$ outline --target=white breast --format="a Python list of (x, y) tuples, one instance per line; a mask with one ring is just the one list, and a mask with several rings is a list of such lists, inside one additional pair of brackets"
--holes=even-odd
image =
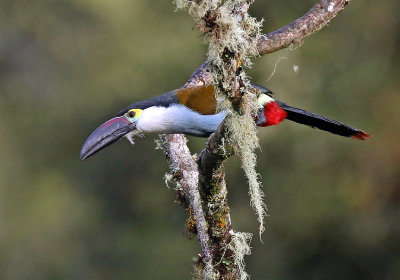
[(202, 115), (182, 105), (174, 105), (167, 108), (163, 107), (151, 107), (144, 110), (143, 111), (137, 123), (137, 129), (142, 132), (147, 133), (164, 133), (168, 134), (175, 133), (182, 133), (197, 136), (207, 136), (216, 130), (219, 125), (225, 117), (226, 113), (224, 111), (213, 115)]

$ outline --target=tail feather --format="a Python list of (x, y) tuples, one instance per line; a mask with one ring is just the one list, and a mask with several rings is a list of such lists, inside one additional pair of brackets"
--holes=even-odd
[(290, 106), (285, 103), (275, 100), (279, 105), (283, 109), (287, 112), (287, 119), (302, 124), (307, 125), (311, 127), (320, 129), (335, 134), (360, 140), (365, 140), (371, 136), (368, 133), (335, 120), (327, 118), (323, 116)]

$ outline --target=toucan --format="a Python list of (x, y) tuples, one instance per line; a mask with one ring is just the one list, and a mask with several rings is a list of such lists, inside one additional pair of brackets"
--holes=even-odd
[[(209, 85), (177, 89), (147, 100), (134, 103), (120, 112), (113, 118), (100, 125), (86, 140), (80, 152), (80, 158), (84, 160), (124, 136), (132, 142), (133, 136), (150, 133), (165, 134), (184, 134), (202, 137), (207, 137), (215, 131), (226, 116), (226, 111), (216, 112), (216, 99), (214, 87)], [(261, 92), (257, 99), (260, 109), (255, 119), (256, 125), (262, 127), (276, 125), (286, 119), (335, 134), (360, 140), (365, 140), (370, 137), (368, 133), (335, 120), (288, 105), (271, 97), (272, 93), (269, 89), (258, 85), (251, 85)]]

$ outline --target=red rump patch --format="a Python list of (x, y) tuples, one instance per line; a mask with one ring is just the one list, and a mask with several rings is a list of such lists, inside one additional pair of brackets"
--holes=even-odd
[(266, 119), (265, 123), (261, 125), (262, 127), (274, 125), (278, 124), (284, 120), (287, 116), (287, 112), (282, 109), (276, 102), (273, 101), (268, 103), (264, 106), (264, 115)]

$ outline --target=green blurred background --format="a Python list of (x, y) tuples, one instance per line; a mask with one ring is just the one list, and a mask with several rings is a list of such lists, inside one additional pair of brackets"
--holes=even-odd
[[(172, 1), (122, 0), (57, 0), (7, 0), (0, 4), (0, 279), (191, 279), (192, 259), (200, 250), (196, 239), (188, 240), (185, 236), (185, 211), (174, 202), (174, 191), (165, 186), (163, 176), (168, 170), (162, 151), (154, 149), (156, 136), (139, 139), (133, 147), (125, 139), (84, 162), (79, 160), (80, 148), (86, 138), (98, 125), (129, 104), (180, 87), (204, 60), (207, 46), (186, 12), (175, 13)], [(262, 244), (256, 234), (252, 242), (252, 256), (246, 257), (247, 269), (254, 279), (400, 279), (400, 150), (399, 146), (400, 90), (400, 32), (399, 1), (379, 0), (354, 1), (326, 28), (309, 38), (295, 50), (283, 50), (274, 54), (254, 59), (254, 67), (248, 72), (254, 82), (267, 86), (276, 92), (276, 99), (347, 122), (372, 134), (373, 138), (364, 142), (339, 137), (288, 122), (258, 131), (262, 149), (258, 152), (259, 168), (270, 213)], [(231, 158), (226, 167), (233, 224), (236, 230), (257, 233), (258, 225), (248, 199), (246, 182), (237, 158)], [(253, 15), (264, 19), (265, 33), (277, 29), (302, 15), (314, 4), (315, 0), (299, 1), (295, 0), (267, 1), (258, 0), (250, 9)], [(204, 144), (204, 139), (189, 138), (193, 152), (199, 152)], [(278, 60), (277, 72), (266, 82)]]

